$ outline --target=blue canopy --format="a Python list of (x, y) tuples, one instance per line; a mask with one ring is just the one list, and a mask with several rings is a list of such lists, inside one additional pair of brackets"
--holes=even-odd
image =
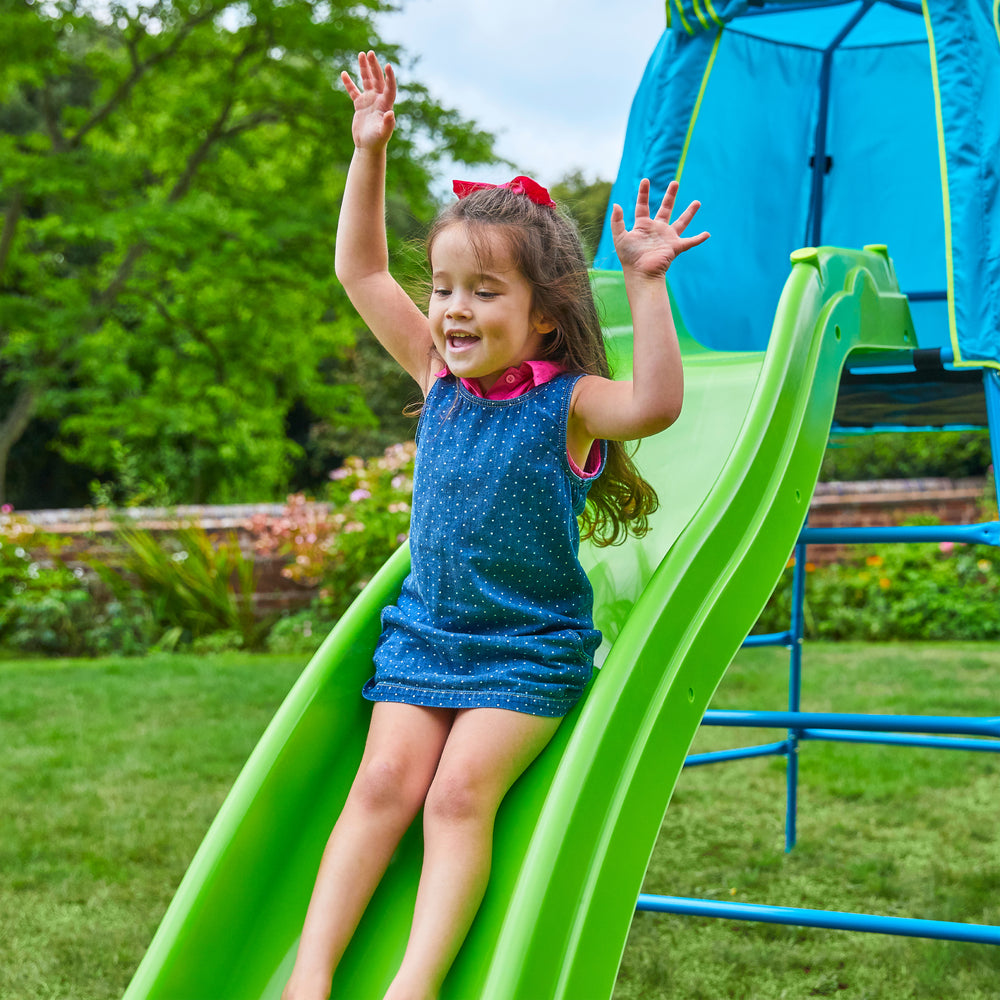
[[(656, 198), (674, 176), (681, 181), (680, 201), (697, 198), (705, 204), (695, 225), (711, 230), (713, 239), (682, 260), (670, 284), (687, 327), (707, 346), (728, 350), (761, 349), (766, 345), (777, 300), (788, 273), (790, 251), (802, 246), (887, 244), (912, 311), (920, 347), (952, 346), (958, 364), (1000, 366), (1000, 0), (810, 0), (669, 0), (667, 27), (647, 66), (631, 109), (620, 171), (611, 195), (630, 218), (639, 179), (649, 177)], [(618, 268), (607, 221), (595, 263), (598, 268)]]

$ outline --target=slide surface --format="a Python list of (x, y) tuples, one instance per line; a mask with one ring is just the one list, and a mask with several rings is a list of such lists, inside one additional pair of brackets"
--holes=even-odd
[[(494, 869), (486, 899), (442, 994), (442, 1000), (605, 1000), (610, 997), (641, 882), (677, 776), (713, 692), (778, 580), (808, 509), (827, 438), (843, 361), (852, 350), (914, 348), (909, 311), (884, 250), (847, 251), (824, 248), (795, 251), (766, 354), (707, 352), (682, 331), (686, 385), (684, 411), (677, 425), (641, 443), (636, 460), (661, 497), (647, 538), (609, 549), (584, 548), (583, 558), (595, 590), (595, 620), (605, 636), (592, 685), (549, 747), (514, 787), (498, 816)], [(131, 1000), (277, 1000), (289, 972), (321, 851), (361, 757), (370, 709), (358, 692), (369, 675), (381, 607), (394, 598), (409, 566), (405, 546), (383, 567), (310, 662), (251, 756), (203, 842), (124, 998)], [(332, 996), (379, 1000), (402, 955), (415, 895), (421, 850), (419, 822), (404, 839), (337, 974)], [(609, 351), (620, 378), (630, 375), (631, 329), (620, 274), (595, 271), (593, 281), (605, 314)]]

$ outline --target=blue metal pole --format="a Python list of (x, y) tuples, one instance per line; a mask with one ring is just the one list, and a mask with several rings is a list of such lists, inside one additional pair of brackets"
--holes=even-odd
[(641, 894), (637, 903), (637, 910), (801, 926), (888, 934), (904, 936), (1000, 945), (1000, 927), (954, 922), (827, 911)]
[(994, 474), (994, 484), (998, 503), (1000, 507), (1000, 372), (992, 369), (984, 369), (983, 376), (992, 461)]
[(892, 715), (869, 715), (845, 713), (776, 712), (758, 711), (710, 710), (705, 713), (702, 724), (707, 725), (771, 728), (795, 727), (800, 730), (811, 729), (857, 730), (871, 732), (899, 732), (968, 735), (1000, 738), (1000, 717), (965, 718), (955, 717)]
[(789, 646), (793, 641), (793, 634), (791, 630), (778, 633), (773, 633), (748, 635), (741, 645), (746, 648), (754, 647), (775, 646)]
[[(795, 562), (792, 583), (791, 636), (792, 640), (789, 661), (789, 683), (788, 706), (790, 713), (799, 713), (801, 693), (802, 646), (804, 638), (804, 613), (807, 545), (801, 539), (795, 544), (794, 553)], [(788, 853), (794, 848), (797, 837), (797, 797), (799, 750), (798, 728), (790, 725), (787, 735), (785, 849)]]
[[(918, 350), (924, 353), (935, 350), (942, 366), (954, 364), (954, 351), (950, 348), (874, 351), (851, 355), (847, 360), (846, 365), (847, 370), (852, 371), (873, 368), (900, 370), (915, 370), (914, 358)], [(947, 300), (947, 291), (939, 292), (903, 292), (910, 301)]]
[(800, 536), (803, 541), (809, 544), (897, 542), (926, 542), (949, 541), (979, 544), (1000, 545), (1000, 521), (966, 525), (930, 525), (869, 527), (819, 528), (804, 528)]
[(684, 767), (691, 767), (720, 762), (786, 754), (788, 750), (787, 740), (774, 743), (751, 747), (739, 748), (688, 755), (685, 760)]
[(805, 729), (799, 732), (800, 740), (820, 740), (824, 741), (876, 745), (919, 747), (926, 748), (1000, 753), (1000, 741), (980, 738), (966, 739), (956, 737), (883, 733), (871, 734), (859, 731), (820, 729)]
[(810, 201), (810, 212), (805, 239), (805, 246), (818, 246), (822, 241), (822, 225), (824, 198), (824, 180), (827, 169), (827, 132), (829, 112), (830, 88), (832, 76), (834, 54), (853, 29), (862, 19), (873, 4), (873, 0), (864, 0), (860, 8), (845, 24), (823, 53), (819, 79), (819, 93), (817, 119), (815, 132)]

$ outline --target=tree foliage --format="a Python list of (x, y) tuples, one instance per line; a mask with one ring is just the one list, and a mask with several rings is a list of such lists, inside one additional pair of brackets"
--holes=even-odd
[(562, 178), (552, 186), (552, 198), (573, 217), (577, 224), (588, 260), (593, 261), (599, 242), (608, 206), (612, 185), (610, 181), (596, 179), (592, 182), (588, 181), (581, 171), (573, 171)]
[(985, 475), (992, 462), (989, 435), (986, 430), (975, 431), (922, 431), (903, 433), (877, 433), (834, 437), (824, 457), (820, 478), (824, 481), (864, 481), (868, 480), (931, 477), (977, 477)]
[[(339, 73), (368, 47), (397, 62), (403, 53), (379, 40), (373, 19), (388, 6), (378, 0), (133, 0), (128, 4), (86, 0), (3, 0), (0, 64), (0, 498), (9, 451), (33, 420), (44, 419), (57, 429), (53, 445), (64, 458), (110, 474), (125, 453), (147, 481), (160, 483), (175, 502), (272, 499), (287, 486), (289, 470), (302, 449), (285, 431), (295, 409), (342, 430), (374, 423), (364, 394), (341, 374), (360, 325), (332, 273), (332, 245), (346, 169), (352, 153), (351, 106), (339, 85)], [(470, 163), (492, 160), (492, 138), (433, 102), (421, 84), (409, 84), (396, 107), (400, 126), (391, 148), (390, 241), (398, 245), (434, 213), (430, 184), (439, 157)]]

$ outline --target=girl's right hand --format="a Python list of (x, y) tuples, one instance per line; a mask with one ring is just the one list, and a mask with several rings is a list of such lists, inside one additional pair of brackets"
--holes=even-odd
[(384, 72), (374, 52), (360, 53), (358, 59), (361, 90), (346, 71), (342, 72), (341, 79), (348, 95), (354, 103), (355, 113), (352, 125), (352, 134), (356, 148), (377, 150), (385, 147), (391, 137), (395, 124), (393, 107), (396, 96), (396, 82), (392, 67), (386, 64)]

